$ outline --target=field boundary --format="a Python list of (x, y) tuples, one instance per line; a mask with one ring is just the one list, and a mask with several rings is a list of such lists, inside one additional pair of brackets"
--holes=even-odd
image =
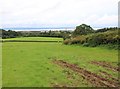
[(64, 42), (62, 41), (38, 41), (26, 40), (3, 40), (5, 41), (2, 40), (1, 42)]

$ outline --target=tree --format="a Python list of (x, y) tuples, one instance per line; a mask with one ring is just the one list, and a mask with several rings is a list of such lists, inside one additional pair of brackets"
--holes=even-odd
[(80, 24), (82, 25), (76, 27), (75, 31), (73, 32), (73, 36), (82, 35), (86, 35), (90, 33), (93, 33), (94, 32), (93, 28), (88, 25), (84, 24)]

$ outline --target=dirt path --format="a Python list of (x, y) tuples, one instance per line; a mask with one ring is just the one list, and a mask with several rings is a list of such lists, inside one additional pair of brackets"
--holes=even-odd
[(119, 85), (119, 84), (113, 81), (111, 81), (107, 79), (103, 78), (100, 76), (96, 75), (96, 74), (86, 70), (77, 66), (73, 64), (71, 64), (62, 60), (53, 60), (53, 64), (54, 63), (64, 68), (68, 68), (74, 71), (75, 72), (76, 72), (81, 75), (84, 79), (88, 80), (93, 86), (100, 87), (118, 87)]
[(115, 67), (110, 64), (110, 63), (103, 61), (92, 61), (91, 63), (96, 65), (101, 66), (114, 71), (120, 71), (120, 68), (119, 67)]

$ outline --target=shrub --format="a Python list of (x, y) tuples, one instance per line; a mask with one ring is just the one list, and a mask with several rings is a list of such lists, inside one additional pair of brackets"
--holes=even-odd
[(89, 45), (89, 43), (84, 43), (83, 46), (88, 47)]
[(67, 39), (62, 42), (67, 45), (68, 44), (69, 44), (71, 40), (69, 39)]
[[(111, 48), (118, 49), (120, 48), (118, 44), (119, 44), (120, 40), (120, 36), (118, 34), (118, 29), (115, 30), (113, 31), (114, 30), (110, 31), (112, 30), (109, 31), (96, 33), (87, 35), (82, 35), (71, 38), (64, 41), (65, 44), (83, 44), (83, 46), (88, 46), (95, 47), (100, 45), (104, 45), (104, 44), (109, 46), (107, 47)], [(111, 44), (109, 45), (107, 44)]]

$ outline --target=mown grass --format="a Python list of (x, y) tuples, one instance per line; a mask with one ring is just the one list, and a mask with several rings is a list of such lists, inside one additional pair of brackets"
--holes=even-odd
[(19, 40), (32, 41), (63, 41), (63, 39), (61, 38), (49, 37), (20, 37), (18, 38), (14, 38), (2, 39), (3, 41), (10, 40)]
[[(115, 64), (115, 66), (117, 66), (118, 58), (118, 51), (116, 50), (110, 50), (98, 47), (92, 48), (94, 47), (86, 47), (75, 45), (64, 45), (61, 43), (55, 43), (47, 42), (49, 43), (42, 42), (38, 43), (32, 42), (27, 43), (27, 42), (20, 43), (18, 42), (5, 42), (7, 43), (3, 43), (2, 49), (3, 53), (2, 56), (3, 56), (2, 60), (3, 66), (3, 87), (12, 87), (10, 86), (19, 87), (17, 86), (22, 87), (28, 86), (31, 87), (47, 87), (52, 86), (56, 84), (63, 85), (71, 86), (88, 87), (93, 86), (90, 84), (80, 76), (68, 69), (62, 68), (59, 66), (51, 62), (55, 59), (59, 60), (63, 60), (73, 64), (76, 64), (81, 67), (92, 72), (99, 74), (100, 69), (101, 70), (105, 71), (110, 74), (114, 77), (118, 78), (118, 73), (111, 70), (107, 70), (106, 68), (100, 67), (97, 66), (90, 63), (90, 62), (94, 60), (99, 61), (106, 61), (111, 62)], [(74, 74), (74, 79), (68, 79), (66, 73), (63, 72), (67, 70), (67, 71), (73, 72), (70, 74)]]

